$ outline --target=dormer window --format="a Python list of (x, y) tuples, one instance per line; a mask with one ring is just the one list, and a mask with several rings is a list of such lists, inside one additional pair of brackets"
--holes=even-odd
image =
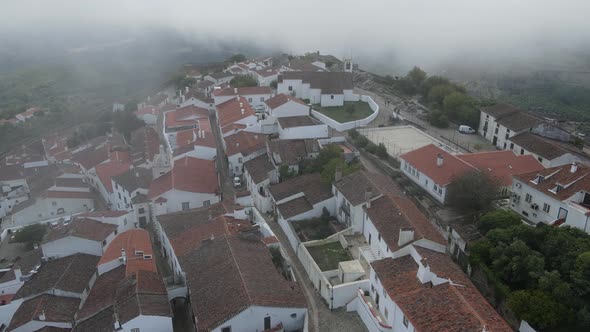
[(559, 184), (555, 184), (557, 185), (551, 189), (549, 189), (549, 191), (555, 194), (556, 194), (565, 188), (561, 185)]
[(544, 180), (544, 176), (540, 175), (539, 175), (534, 179), (530, 181), (535, 184), (539, 184), (540, 182)]

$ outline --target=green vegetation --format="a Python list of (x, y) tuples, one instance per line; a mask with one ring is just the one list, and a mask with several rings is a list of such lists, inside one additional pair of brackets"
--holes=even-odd
[(344, 106), (340, 106), (322, 107), (319, 105), (314, 105), (313, 109), (329, 117), (338, 122), (343, 123), (363, 119), (371, 115), (373, 112), (368, 103), (361, 101), (356, 102), (344, 102)]
[(28, 249), (32, 249), (35, 243), (40, 243), (47, 231), (46, 225), (42, 224), (32, 224), (34, 225), (27, 226), (16, 232), (15, 235), (14, 242), (25, 243)]
[(342, 247), (339, 241), (326, 244), (307, 248), (310, 254), (314, 260), (317, 264), (321, 271), (328, 271), (338, 269), (338, 263), (342, 261), (348, 261), (353, 259), (346, 249), (342, 248)]
[(247, 59), (245, 55), (241, 54), (238, 53), (231, 56), (224, 61), (225, 65), (230, 65), (236, 63), (242, 62), (246, 60)]
[(197, 80), (193, 77), (188, 77), (184, 74), (180, 74), (175, 76), (172, 80), (177, 90), (183, 90), (184, 92), (185, 87), (191, 87), (197, 83)]
[(242, 87), (250, 87), (257, 86), (258, 84), (257, 80), (254, 78), (250, 76), (246, 75), (237, 75), (230, 81), (230, 85), (237, 88)]
[(470, 246), (470, 262), (474, 268), (482, 270), (488, 278), (488, 282), (496, 292), (495, 296), (498, 301), (507, 300), (508, 307), (521, 319), (528, 321), (531, 325), (544, 331), (586, 331), (590, 323), (590, 236), (580, 230), (567, 227), (553, 227), (540, 224), (536, 227), (522, 224), (517, 216), (509, 212), (501, 211), (492, 211), (481, 218), (477, 226), (486, 237)]
[(297, 221), (292, 221), (291, 223), (300, 241), (305, 242), (313, 240), (319, 240), (324, 239), (336, 232), (330, 224), (330, 217), (326, 218), (317, 218), (305, 220)]
[(363, 168), (358, 161), (347, 163), (344, 159), (342, 150), (336, 145), (329, 145), (322, 149), (316, 158), (301, 163), (300, 168), (300, 174), (313, 173), (321, 173), (322, 182), (327, 183), (333, 183), (336, 169), (340, 168), (342, 172), (342, 176), (345, 176)]
[(464, 211), (485, 212), (491, 207), (492, 201), (498, 197), (499, 191), (499, 187), (497, 183), (483, 172), (477, 171), (471, 171), (454, 180), (447, 188), (447, 193), (446, 200), (448, 204), (460, 210)]

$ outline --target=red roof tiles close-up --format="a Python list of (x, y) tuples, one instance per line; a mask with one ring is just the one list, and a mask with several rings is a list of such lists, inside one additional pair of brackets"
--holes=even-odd
[(172, 170), (154, 180), (150, 186), (148, 196), (151, 200), (173, 189), (194, 193), (217, 193), (219, 188), (217, 172), (215, 166), (215, 161), (199, 159), (190, 157), (183, 157), (175, 161), (174, 166)]
[[(464, 161), (432, 144), (430, 144), (423, 147), (401, 155), (400, 158), (404, 160), (419, 171), (431, 179), (439, 185), (444, 186), (448, 185), (455, 179), (468, 172), (476, 170), (476, 168)], [(442, 158), (442, 165), (437, 165), (437, 159), (440, 155)]]

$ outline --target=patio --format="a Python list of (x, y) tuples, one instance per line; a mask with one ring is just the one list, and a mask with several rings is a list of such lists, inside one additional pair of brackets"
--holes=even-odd
[(349, 261), (354, 259), (350, 254), (347, 249), (343, 248), (342, 247), (339, 241), (321, 245), (307, 248), (310, 254), (322, 272), (323, 271), (329, 271), (338, 269), (339, 262), (344, 261)]

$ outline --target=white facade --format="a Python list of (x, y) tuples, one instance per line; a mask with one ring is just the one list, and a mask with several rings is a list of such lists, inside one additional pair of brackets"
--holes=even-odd
[(414, 167), (410, 164), (406, 162), (403, 158), (400, 158), (400, 169), (402, 170), (403, 174), (423, 189), (433, 198), (444, 205), (447, 192), (447, 185), (441, 185), (437, 183), (433, 180), (424, 174), (420, 172)]
[(516, 155), (531, 155), (541, 163), (543, 167), (547, 168), (566, 165), (576, 162), (585, 162), (586, 160), (572, 153), (566, 153), (556, 158), (550, 160), (528, 150), (509, 140), (509, 149), (513, 151)]
[(189, 106), (196, 106), (204, 109), (213, 110), (214, 108), (214, 104), (212, 103), (208, 103), (200, 99), (193, 97), (186, 99), (185, 100), (183, 96), (182, 100), (183, 100), (177, 108), (181, 108)]
[(41, 245), (42, 252), (45, 257), (59, 258), (76, 254), (81, 253), (97, 256), (102, 256), (106, 248), (115, 236), (114, 232), (106, 236), (108, 237), (104, 241), (96, 241), (73, 236), (69, 236), (53, 241)]
[(245, 156), (241, 152), (230, 156), (228, 156), (228, 166), (230, 173), (234, 176), (239, 176), (243, 174), (243, 168), (244, 163), (266, 153), (266, 147), (264, 146), (258, 150)]
[(260, 86), (270, 86), (273, 81), (277, 81), (279, 73), (277, 71), (277, 73), (272, 75), (264, 76), (258, 73), (256, 73), (256, 77), (257, 81)]
[(77, 213), (86, 212), (94, 208), (94, 200), (91, 198), (37, 198), (35, 203), (11, 215), (11, 224), (9, 225), (5, 224), (4, 226), (22, 226), (39, 222), (44, 220), (66, 216)]
[(284, 117), (301, 116), (306, 116), (310, 115), (309, 106), (291, 100), (273, 109), (271, 109), (267, 104), (266, 108), (266, 112), (270, 115), (276, 118)]
[(202, 207), (214, 204), (219, 202), (220, 198), (218, 195), (209, 193), (195, 193), (172, 189), (154, 198), (152, 201), (156, 201), (159, 197), (166, 199), (166, 202), (162, 203), (155, 203), (156, 207), (156, 215), (166, 214), (183, 210), (183, 203), (188, 203), (188, 207), (189, 209)]
[(327, 125), (322, 123), (315, 125), (295, 127), (286, 128), (282, 128), (279, 122), (278, 131), (280, 139), (295, 139), (322, 138), (329, 137), (328, 129)]
[(217, 149), (206, 146), (194, 145), (192, 150), (184, 153), (173, 156), (173, 160), (177, 160), (186, 157), (191, 157), (199, 159), (212, 160), (216, 158), (217, 153)]
[(300, 99), (309, 99), (311, 104), (321, 104), (322, 107), (335, 106), (343, 106), (345, 101), (356, 101), (353, 96), (354, 96), (353, 90), (345, 90), (340, 94), (326, 94), (322, 93), (321, 89), (312, 89), (309, 83), (303, 83), (303, 81), (299, 79), (282, 79), (284, 80), (277, 85), (277, 93), (283, 93), (288, 95), (292, 95)]
[(172, 317), (143, 315), (140, 315), (125, 323), (121, 325), (121, 331), (128, 332), (173, 332)]
[(229, 327), (232, 332), (241, 332), (262, 331), (267, 330), (268, 325), (265, 327), (265, 321), (270, 324), (270, 328), (274, 328), (282, 324), (284, 331), (293, 331), (302, 330), (307, 312), (307, 308), (287, 308), (273, 307), (251, 306), (216, 328), (212, 329), (213, 332), (223, 332), (223, 329)]
[[(245, 94), (239, 95), (245, 98), (252, 107), (257, 108), (264, 108), (266, 104), (264, 102), (272, 97), (271, 93), (267, 94)], [(235, 98), (239, 94), (234, 94), (232, 95), (214, 96), (215, 106)]]
[(234, 77), (234, 75), (231, 75), (219, 78), (215, 78), (210, 75), (208, 75), (204, 77), (204, 79), (212, 82), (217, 85), (225, 84), (230, 82)]

